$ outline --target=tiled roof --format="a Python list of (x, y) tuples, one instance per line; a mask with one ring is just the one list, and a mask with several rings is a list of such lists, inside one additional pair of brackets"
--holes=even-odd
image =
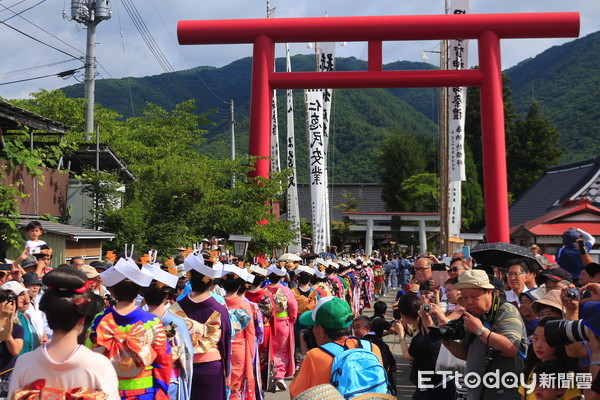
[(516, 200), (510, 208), (510, 226), (514, 227), (535, 219), (561, 207), (562, 203), (569, 199), (594, 177), (600, 168), (600, 156), (573, 163), (550, 167), (545, 170), (544, 175)]
[[(346, 202), (342, 194), (349, 193), (353, 197), (359, 200), (358, 206), (358, 210), (364, 212), (381, 212), (385, 210), (385, 204), (381, 198), (382, 188), (381, 184), (365, 183), (359, 183), (355, 184), (329, 184), (330, 211), (330, 216), (332, 221), (342, 221), (341, 209), (333, 208), (337, 205)], [(305, 183), (298, 184), (298, 192), (300, 215), (301, 218), (305, 218), (307, 222), (311, 222), (310, 185)]]
[[(115, 238), (115, 234), (69, 225), (46, 221), (40, 221), (45, 232), (66, 236), (68, 240), (77, 241), (81, 239), (89, 239), (112, 240)], [(24, 227), (32, 220), (22, 220), (18, 224), (19, 227)]]
[(555, 210), (549, 213), (518, 226), (514, 226), (511, 230), (511, 234), (522, 228), (536, 235), (551, 236), (556, 235), (560, 236), (565, 231), (574, 226), (594, 236), (600, 235), (600, 209), (591, 205), (586, 201), (580, 201), (567, 205), (563, 208)]

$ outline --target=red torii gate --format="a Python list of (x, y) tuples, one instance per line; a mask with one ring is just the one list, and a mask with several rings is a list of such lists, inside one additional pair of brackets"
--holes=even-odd
[[(579, 12), (564, 13), (492, 14), (469, 14), (447, 15), (294, 18), (180, 21), (177, 28), (179, 43), (183, 45), (253, 43), (253, 52), (249, 154), (258, 158), (253, 176), (269, 177), (271, 107), (273, 89), (432, 87), (445, 87), (480, 86), (480, 93), (487, 235), (488, 242), (510, 242), (504, 118), (500, 45), (500, 39), (566, 37), (577, 37), (579, 33)], [(478, 39), (479, 70), (382, 71), (382, 41), (439, 40), (445, 39)], [(274, 72), (275, 43), (308, 42), (338, 42), (343, 41), (368, 41), (368, 71), (334, 72)]]

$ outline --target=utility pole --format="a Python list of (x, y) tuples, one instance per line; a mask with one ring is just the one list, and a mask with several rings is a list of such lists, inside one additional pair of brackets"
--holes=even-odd
[[(450, 197), (449, 178), (449, 156), (448, 145), (449, 141), (448, 134), (448, 87), (442, 87), (440, 93), (440, 126), (439, 149), (440, 190), (440, 254), (449, 253), (449, 201)], [(443, 39), (441, 43), (440, 66), (441, 70), (447, 70), (448, 48), (448, 41)]]
[[(232, 98), (230, 101), (230, 121), (231, 143), (231, 161), (235, 161), (236, 157), (235, 140), (235, 131), (234, 124), (235, 126), (234, 111), (234, 101)], [(233, 174), (231, 180), (231, 184), (232, 188), (235, 187), (235, 174)]]
[[(84, 129), (86, 136), (86, 140), (90, 140), (94, 129), (95, 77), (95, 55), (96, 33), (96, 27), (100, 22), (110, 19), (111, 15), (109, 7), (109, 0), (71, 0), (71, 19), (86, 26), (87, 32), (86, 57), (85, 60), (85, 97), (86, 101), (85, 114), (85, 124)], [(62, 15), (66, 18), (66, 13), (64, 10)]]

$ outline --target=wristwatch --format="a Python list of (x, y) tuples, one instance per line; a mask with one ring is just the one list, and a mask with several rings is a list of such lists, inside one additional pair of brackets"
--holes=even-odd
[(484, 326), (483, 326), (476, 331), (476, 336), (479, 337), (482, 335), (487, 328)]

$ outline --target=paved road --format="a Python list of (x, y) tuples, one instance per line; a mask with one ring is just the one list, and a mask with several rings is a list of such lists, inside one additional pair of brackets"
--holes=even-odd
[[(394, 335), (390, 335), (384, 338), (396, 358), (398, 369), (396, 375), (397, 399), (412, 399), (412, 396), (415, 390), (415, 386), (408, 381), (409, 371), (409, 363), (402, 357), (399, 343)], [(287, 391), (283, 392), (269, 393), (265, 395), (266, 400), (289, 400), (289, 395)], [(385, 301), (388, 305), (388, 312), (386, 316), (388, 320), (391, 319), (391, 311), (392, 305), (395, 299), (395, 293), (393, 297), (390, 291), (390, 295), (384, 296), (381, 300)], [(368, 316), (372, 315), (372, 309), (366, 309), (364, 314)], [(288, 386), (291, 378), (287, 380)]]

